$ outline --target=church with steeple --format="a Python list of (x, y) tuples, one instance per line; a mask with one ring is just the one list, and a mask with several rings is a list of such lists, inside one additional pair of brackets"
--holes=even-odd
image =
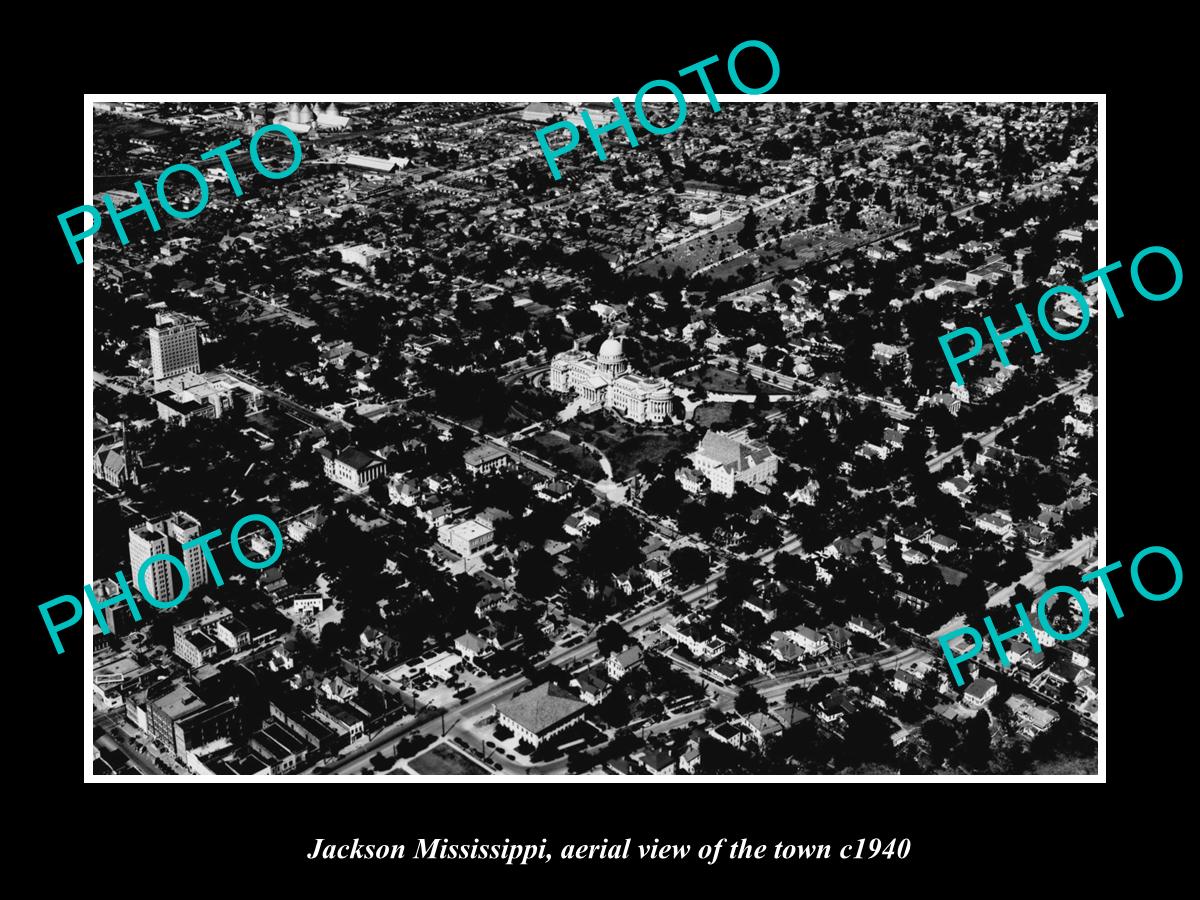
[(138, 466), (137, 455), (131, 446), (127, 444), (124, 424), (120, 423), (115, 435), (110, 435), (96, 443), (93, 455), (93, 475), (116, 488), (123, 488), (128, 484), (138, 484)]
[(622, 341), (612, 335), (602, 343), (598, 355), (577, 348), (556, 354), (551, 361), (550, 388), (558, 392), (574, 392), (587, 408), (597, 409), (602, 407), (612, 409), (634, 422), (664, 422), (670, 417), (672, 385), (667, 379), (642, 376), (632, 371), (624, 356)]

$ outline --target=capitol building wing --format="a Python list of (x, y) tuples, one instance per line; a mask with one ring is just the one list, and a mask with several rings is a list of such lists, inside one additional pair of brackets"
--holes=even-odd
[(664, 422), (670, 415), (672, 384), (667, 379), (646, 377), (631, 371), (624, 357), (622, 342), (611, 335), (602, 345), (598, 354), (576, 349), (557, 353), (551, 361), (550, 388), (559, 392), (574, 392), (587, 407), (594, 409), (605, 407), (616, 411), (635, 422)]

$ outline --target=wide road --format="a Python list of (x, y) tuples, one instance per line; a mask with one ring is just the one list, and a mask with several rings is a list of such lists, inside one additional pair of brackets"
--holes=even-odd
[[(784, 674), (760, 678), (749, 682), (767, 701), (769, 706), (779, 707), (784, 702), (783, 698), (789, 689), (797, 684), (813, 682), (827, 676), (841, 683), (848, 679), (851, 672), (867, 670), (878, 664), (883, 668), (895, 669), (917, 658), (926, 652), (917, 647), (904, 650), (884, 651), (860, 658), (839, 671), (834, 671), (838, 666), (845, 666), (845, 660), (835, 660), (801, 671), (791, 671)], [(709, 708), (715, 706), (726, 711), (733, 708), (736, 696), (725, 696), (715, 703), (665, 720), (647, 729), (652, 733), (665, 732), (704, 718)]]
[[(794, 685), (815, 681), (827, 676), (843, 684), (852, 672), (867, 670), (877, 664), (884, 668), (896, 669), (928, 652), (917, 648), (896, 651), (883, 651), (861, 658), (839, 671), (834, 670), (839, 666), (846, 666), (845, 660), (833, 660), (802, 672), (794, 671), (780, 675), (761, 678), (749, 683), (764, 697), (785, 726), (793, 723), (786, 721), (784, 694)], [(737, 693), (728, 689), (719, 689), (722, 696), (716, 701), (638, 730), (642, 733), (658, 734), (693, 724), (704, 719), (710, 709), (715, 707), (727, 712), (733, 709)], [(536, 775), (565, 774), (567, 767), (566, 758), (531, 768), (526, 773)], [(523, 767), (512, 767), (513, 771), (526, 772)]]
[[(357, 774), (369, 764), (369, 757), (381, 749), (390, 749), (398, 738), (411, 732), (440, 734), (443, 717), (439, 716), (427, 722), (401, 722), (389, 727), (366, 745), (355, 750), (331, 770), (334, 774)], [(531, 683), (523, 676), (512, 676), (482, 691), (465, 702), (445, 709), (446, 733), (460, 720), (475, 716), (488, 709), (492, 704), (508, 698)], [(686, 605), (703, 599), (707, 601), (701, 605), (707, 608), (717, 604), (720, 598), (713, 591), (724, 576), (724, 568), (719, 566), (705, 583), (691, 588), (678, 597)], [(589, 657), (597, 650), (598, 644), (593, 638), (575, 647), (552, 652), (545, 660), (544, 665), (557, 665), (564, 668)], [(622, 620), (621, 624), (627, 631), (667, 619), (670, 601), (661, 601)], [(778, 553), (792, 550), (800, 547), (800, 538), (786, 533), (779, 547), (762, 551), (754, 557), (769, 564)]]
[[(167, 775), (176, 773), (169, 771), (163, 771), (153, 760), (136, 749), (129, 740), (120, 726), (113, 718), (114, 713), (107, 713), (100, 716), (93, 716), (93, 728), (99, 728), (114, 741), (136, 768), (144, 775)], [(119, 711), (121, 718), (125, 717), (123, 708)]]
[[(1053, 556), (1035, 561), (1033, 570), (1018, 581), (1036, 594), (1042, 590), (1043, 577), (1046, 572), (1065, 566), (1077, 566), (1083, 563), (1084, 559), (1093, 554), (1096, 546), (1095, 537), (1083, 537), (1073, 545)], [(1015, 583), (992, 595), (987, 602), (987, 607), (1000, 606), (1009, 606), (1015, 590)], [(1053, 585), (1046, 585), (1047, 589)]]
[[(879, 236), (839, 249), (837, 254), (848, 250), (858, 250), (886, 240), (897, 238), (920, 227), (919, 222), (895, 230), (889, 231)], [(779, 272), (752, 284), (738, 288), (721, 295), (720, 300), (754, 292), (770, 285), (783, 272)], [(1068, 176), (1064, 175), (1055, 175), (1014, 190), (1013, 196), (1020, 200), (1031, 192), (1051, 183), (1060, 183)], [(973, 210), (976, 206), (985, 205), (995, 201), (975, 201), (952, 210), (950, 216)], [(834, 252), (826, 255), (836, 255)], [(799, 267), (792, 272), (798, 271)]]
[[(1082, 373), (1052, 394), (1044, 397), (1025, 407), (1018, 413), (1005, 419), (1002, 424), (977, 438), (982, 449), (991, 445), (1002, 430), (1041, 404), (1054, 399), (1063, 394), (1077, 395), (1084, 389), (1091, 377), (1091, 373)], [(931, 473), (936, 473), (950, 460), (962, 453), (962, 443), (949, 450), (927, 459)]]

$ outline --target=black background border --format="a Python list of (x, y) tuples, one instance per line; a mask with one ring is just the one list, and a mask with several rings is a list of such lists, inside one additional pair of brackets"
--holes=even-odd
[[(36, 264), (24, 263), (21, 245), (10, 244), (12, 268), (32, 279), (12, 295), (24, 336), (10, 335), (12, 385), (31, 395), (10, 405), (15, 455), (10, 492), (18, 630), (10, 639), (27, 659), (10, 689), (20, 705), (9, 741), (18, 746), (20, 778), (34, 788), (32, 835), (83, 833), (85, 865), (113, 852), (114, 869), (186, 880), (201, 860), (232, 865), (251, 884), (346, 885), (346, 879), (406, 878), (446, 874), (452, 863), (305, 863), (316, 839), (396, 843), (442, 835), (451, 841), (653, 839), (697, 842), (745, 836), (753, 841), (848, 843), (863, 837), (910, 837), (914, 849), (906, 863), (807, 863), (791, 885), (884, 879), (917, 869), (978, 885), (979, 865), (999, 875), (1022, 859), (1064, 873), (1095, 851), (1155, 849), (1164, 857), (1171, 832), (1151, 817), (1168, 811), (1189, 765), (1179, 733), (1192, 719), (1188, 583), (1171, 601), (1155, 604), (1134, 597), (1124, 571), (1115, 579), (1127, 617), (1106, 619), (1107, 785), (1062, 784), (1041, 779), (993, 784), (627, 782), (439, 784), (394, 778), (386, 792), (359, 785), (284, 789), (271, 785), (203, 790), (180, 784), (82, 784), (80, 652), (54, 655), (35, 605), (78, 588), (78, 546), (69, 534), (79, 505), (80, 421), (70, 413), (80, 392), (80, 365), (70, 360), (80, 334), (82, 268), (73, 264), (54, 216), (80, 203), (82, 89), (62, 82), (37, 100), (35, 177), (24, 182), (23, 227), (32, 228)], [(85, 84), (105, 92), (269, 90), (299, 84), (335, 96), (339, 87), (395, 92), (610, 91), (628, 100), (640, 85), (753, 37), (768, 42), (780, 57), (782, 75), (773, 93), (918, 92), (1106, 92), (1107, 261), (1129, 261), (1143, 246), (1166, 245), (1188, 269), (1185, 251), (1190, 120), (1177, 57), (1160, 20), (1150, 35), (1086, 25), (1081, 8), (1063, 19), (1010, 20), (939, 30), (924, 22), (800, 23), (786, 30), (735, 21), (704, 36), (650, 36), (630, 25), (606, 27), (607, 16), (537, 34), (518, 19), (482, 39), (392, 25), (388, 34), (350, 34), (312, 49), (313, 25), (305, 26), (307, 50), (275, 29), (204, 49), (196, 66), (173, 64), (170, 72), (116, 64)], [(1124, 320), (1108, 315), (1104, 440), (1107, 456), (1107, 562), (1128, 560), (1147, 544), (1171, 547), (1190, 572), (1183, 508), (1190, 479), (1192, 391), (1185, 286), (1176, 296), (1157, 305), (1123, 292)], [(753, 885), (763, 863), (715, 865), (652, 863), (657, 874)], [(580, 879), (627, 878), (634, 863), (552, 865), (559, 886), (575, 891)], [(501, 871), (528, 878), (538, 870), (475, 862), (456, 886), (487, 890)], [(40, 474), (34, 498), (24, 497), (30, 462)], [(745, 82), (761, 84), (746, 54)], [(43, 849), (64, 846), (43, 836)]]

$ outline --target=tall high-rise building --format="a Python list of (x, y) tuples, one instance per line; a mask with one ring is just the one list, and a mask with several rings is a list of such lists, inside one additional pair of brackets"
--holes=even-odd
[[(129, 578), (131, 585), (136, 589), (140, 587), (137, 578), (142, 565), (152, 556), (169, 553), (167, 536), (149, 523), (129, 530), (129, 548), (131, 572)], [(171, 563), (165, 560), (158, 560), (148, 568), (144, 580), (145, 588), (157, 602), (168, 602), (175, 597), (173, 570)]]
[(166, 532), (172, 543), (172, 550), (184, 563), (193, 589), (207, 583), (208, 569), (205, 561), (202, 547), (198, 545), (184, 550), (182, 545), (199, 537), (202, 533), (201, 525), (195, 518), (184, 512), (176, 512), (174, 516), (166, 521)]
[[(189, 592), (208, 583), (208, 568), (201, 545), (186, 549), (182, 546), (200, 536), (203, 530), (198, 520), (184, 512), (176, 512), (171, 516), (151, 521), (129, 531), (130, 583), (136, 588), (137, 573), (144, 562), (154, 555), (168, 553), (183, 561), (189, 577)], [(147, 589), (158, 602), (169, 602), (178, 596), (182, 585), (176, 567), (167, 560), (158, 560), (147, 569), (145, 581)]]
[(156, 317), (156, 325), (148, 330), (153, 376), (156, 381), (187, 373), (200, 373), (197, 326), (190, 322), (180, 322), (170, 315), (159, 313)]

